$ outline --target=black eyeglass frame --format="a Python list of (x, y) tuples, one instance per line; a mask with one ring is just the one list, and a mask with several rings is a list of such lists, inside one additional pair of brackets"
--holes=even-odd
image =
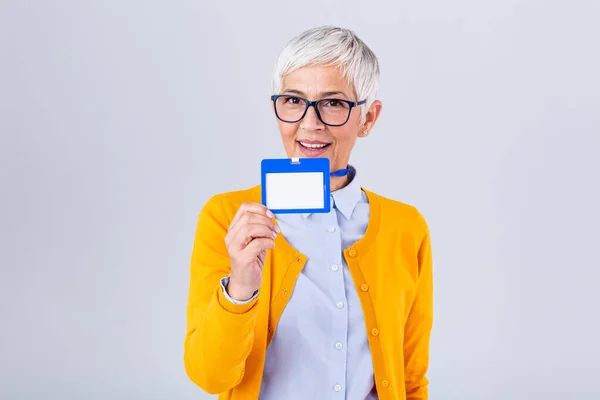
[[(309, 107), (313, 106), (315, 110), (316, 114), (318, 118), (324, 125), (337, 127), (345, 125), (348, 121), (350, 117), (353, 108), (361, 105), (366, 103), (366, 100), (356, 102), (335, 98), (330, 98), (322, 99), (314, 101), (310, 101), (301, 97), (293, 95), (285, 94), (281, 94), (279, 95), (272, 95), (271, 98), (274, 104), (274, 108), (275, 112), (277, 118), (283, 122), (290, 123), (296, 123), (303, 119), (307, 112)], [(318, 106), (321, 102), (331, 101), (333, 100), (346, 103), (349, 107), (348, 111), (348, 115), (346, 119), (343, 123), (339, 124), (331, 124), (327, 123), (323, 120), (319, 111)], [(277, 99), (281, 97), (288, 97), (297, 99), (301, 100), (305, 102), (305, 109), (300, 118), (294, 121), (285, 120), (279, 116), (277, 109)]]

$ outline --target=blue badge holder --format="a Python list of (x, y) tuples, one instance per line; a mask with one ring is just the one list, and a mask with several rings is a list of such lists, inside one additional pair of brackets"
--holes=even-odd
[(262, 203), (275, 214), (314, 213), (330, 213), (330, 163), (328, 158), (285, 158), (283, 159), (264, 159), (261, 163), (261, 179)]

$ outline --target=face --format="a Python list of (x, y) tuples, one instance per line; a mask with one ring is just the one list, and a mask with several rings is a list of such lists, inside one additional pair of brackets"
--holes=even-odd
[[(314, 107), (309, 107), (303, 119), (295, 123), (289, 123), (277, 120), (286, 153), (289, 158), (324, 157), (329, 158), (332, 171), (345, 168), (348, 164), (351, 152), (357, 138), (366, 136), (373, 127), (381, 109), (380, 101), (374, 101), (363, 121), (359, 107), (353, 107), (348, 121), (343, 126), (329, 126), (322, 123), (318, 118)], [(301, 97), (310, 101), (326, 98), (332, 98), (353, 101), (360, 101), (365, 99), (357, 99), (354, 90), (346, 81), (336, 67), (305, 67), (284, 76), (281, 94), (287, 94)]]

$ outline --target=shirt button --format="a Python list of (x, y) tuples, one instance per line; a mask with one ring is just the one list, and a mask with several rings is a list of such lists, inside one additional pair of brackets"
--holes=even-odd
[(334, 386), (334, 390), (337, 392), (341, 391), (342, 388), (341, 385), (337, 384)]
[(343, 345), (341, 342), (337, 342), (335, 345), (335, 348), (339, 350), (342, 349)]
[(337, 271), (339, 267), (337, 266), (339, 265), (335, 265), (335, 264), (331, 266), (331, 270), (333, 271)]
[(336, 231), (336, 228), (334, 227), (330, 227), (332, 228), (328, 228), (328, 232), (332, 233)]
[(356, 250), (352, 249), (349, 251), (349, 255), (352, 257), (355, 257), (357, 253)]
[(374, 336), (378, 336), (379, 334), (379, 330), (377, 328), (373, 328), (371, 332), (372, 335)]
[(336, 305), (338, 309), (342, 309), (344, 307), (344, 303), (342, 302), (338, 302)]
[(387, 380), (383, 380), (382, 382), (382, 386), (387, 388), (389, 386), (389, 382)]
[(368, 291), (369, 288), (367, 284), (362, 284), (361, 287), (361, 291), (365, 292)]

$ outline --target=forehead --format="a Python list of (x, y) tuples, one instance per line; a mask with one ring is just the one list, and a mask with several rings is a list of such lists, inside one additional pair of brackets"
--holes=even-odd
[(340, 70), (336, 67), (331, 66), (329, 67), (304, 67), (284, 76), (283, 80), (282, 91), (290, 90), (300, 92), (310, 97), (322, 95), (322, 93), (335, 92), (341, 92), (348, 96), (352, 96), (353, 91), (348, 82), (344, 79)]

